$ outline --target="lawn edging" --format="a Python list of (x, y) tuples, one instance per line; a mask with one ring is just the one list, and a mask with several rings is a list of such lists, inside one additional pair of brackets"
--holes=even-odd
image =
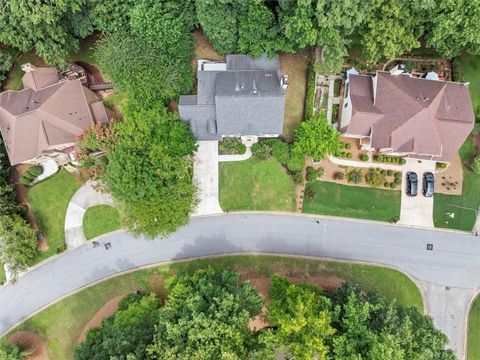
[(465, 327), (464, 331), (466, 335), (464, 339), (464, 348), (465, 360), (469, 360), (468, 353), (469, 335), (470, 317), (473, 305), (476, 301), (480, 299), (480, 289), (477, 289), (476, 295), (472, 297), (468, 305), (466, 313), (466, 318), (464, 322), (465, 326)]
[[(363, 261), (345, 260), (326, 257), (305, 256), (290, 254), (263, 252), (244, 252), (240, 253), (227, 253), (186, 258), (176, 260), (160, 262), (136, 267), (107, 276), (72, 291), (56, 299), (50, 303), (38, 309), (5, 331), (0, 337), (5, 336), (30, 319), (52, 306), (69, 297), (89, 288), (114, 278), (141, 270), (149, 269), (165, 265), (187, 263), (196, 260), (246, 256), (267, 256), (310, 260), (325, 261), (357, 265), (364, 265), (388, 269), (396, 271), (406, 276), (416, 287), (421, 297), (422, 301), (423, 313), (427, 313), (427, 306), (423, 290), (416, 279), (408, 273), (400, 269), (393, 266), (380, 263), (376, 263)], [(94, 240), (98, 240), (112, 233), (99, 236)], [(122, 229), (111, 233), (123, 231)], [(88, 244), (83, 244), (79, 246), (90, 245)]]

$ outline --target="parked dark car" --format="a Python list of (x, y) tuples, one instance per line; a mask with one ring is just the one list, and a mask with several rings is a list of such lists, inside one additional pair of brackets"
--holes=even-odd
[(434, 193), (434, 175), (430, 172), (425, 172), (423, 176), (423, 195), (426, 197), (432, 197)]
[(408, 196), (413, 196), (411, 197), (417, 196), (418, 192), (418, 178), (416, 173), (414, 172), (408, 172), (406, 176), (407, 183), (406, 184), (406, 192)]

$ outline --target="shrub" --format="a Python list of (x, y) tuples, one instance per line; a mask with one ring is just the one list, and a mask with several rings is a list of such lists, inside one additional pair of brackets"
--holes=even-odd
[(313, 60), (308, 69), (307, 93), (306, 95), (305, 102), (306, 102), (305, 107), (305, 120), (306, 120), (313, 116), (314, 102), (315, 94), (316, 78), (316, 74)]
[(347, 176), (348, 182), (354, 183), (356, 184), (361, 182), (363, 177), (361, 170), (353, 170), (349, 172)]
[(480, 174), (480, 154), (476, 156), (472, 162), (471, 168), (475, 173)]
[(60, 245), (59, 245), (56, 250), (57, 255), (58, 254), (63, 253), (66, 249), (66, 244), (64, 243)]
[(36, 178), (36, 177), (32, 175), (27, 172), (28, 173), (23, 173), (25, 174), (21, 177), (32, 181)]
[(382, 174), (380, 169), (376, 168), (377, 169), (370, 169), (368, 173), (365, 177), (365, 181), (371, 186), (374, 187), (378, 187), (387, 180), (384, 174)]
[(287, 164), (290, 158), (290, 149), (289, 145), (285, 142), (278, 140), (272, 146), (272, 156), (279, 162), (283, 165)]
[(25, 177), (22, 177), (19, 181), (21, 185), (27, 186), (31, 184), (33, 180)]
[(346, 156), (348, 159), (352, 158), (352, 153), (347, 153)]
[(234, 153), (238, 146), (241, 145), (241, 140), (237, 138), (225, 138), (221, 143), (220, 141), (219, 147), (222, 152), (231, 154)]
[(324, 175), (326, 171), (325, 170), (325, 169), (321, 167), (317, 169), (317, 177), (320, 177)]
[(369, 160), (369, 156), (364, 154), (360, 156), (360, 160), (365, 162)]
[(244, 144), (239, 144), (235, 151), (236, 154), (241, 155), (245, 154), (246, 150), (246, 145)]
[(401, 183), (401, 178), (396, 177), (394, 181), (395, 184), (400, 185)]
[(381, 172), (384, 176), (385, 175), (387, 174), (387, 170), (382, 169)]
[(345, 143), (344, 148), (347, 149), (351, 149), (351, 144), (349, 143)]
[(261, 160), (265, 160), (269, 158), (271, 155), (272, 148), (269, 144), (263, 141), (256, 143), (252, 146), (252, 154)]
[(333, 175), (333, 179), (336, 180), (343, 180), (345, 176), (343, 172), (335, 172)]
[(404, 165), (405, 163), (406, 165), (406, 159), (401, 158), (400, 160), (400, 164)]
[(387, 170), (387, 174), (388, 176), (392, 176), (393, 175), (393, 171), (391, 170)]
[(33, 166), (26, 172), (35, 177), (36, 177), (42, 174), (43, 174), (44, 170), (42, 166), (38, 165), (34, 165), (36, 166)]
[(315, 181), (317, 177), (317, 170), (312, 167), (307, 167), (306, 172), (306, 179), (308, 182)]
[(383, 155), (378, 155), (380, 156), (376, 156), (375, 160), (379, 162), (383, 162), (384, 160), (384, 159)]
[(446, 163), (438, 162), (437, 161), (436, 166), (436, 167), (440, 169), (444, 169), (448, 166), (447, 165)]
[(400, 172), (395, 172), (394, 177), (397, 178), (401, 178), (402, 177), (402, 173)]
[(303, 156), (299, 155), (292, 155), (287, 164), (287, 168), (291, 171), (293, 172), (302, 170), (305, 165), (305, 159)]
[(384, 187), (387, 188), (391, 185), (390, 184), (389, 182), (384, 182)]
[(396, 182), (392, 182), (391, 184), (390, 182), (390, 188), (392, 189), (396, 188), (397, 184), (394, 183)]
[(313, 200), (315, 197), (315, 191), (313, 187), (309, 186), (307, 186), (305, 190), (305, 197), (311, 200)]
[(303, 173), (302, 171), (292, 171), (291, 174), (293, 179), (296, 184), (303, 184), (304, 180)]

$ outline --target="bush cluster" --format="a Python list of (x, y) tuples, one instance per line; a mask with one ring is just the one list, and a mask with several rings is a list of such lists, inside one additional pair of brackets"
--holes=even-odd
[(402, 165), (406, 163), (406, 160), (402, 158), (398, 157), (394, 157), (381, 155), (376, 155), (378, 156), (374, 156), (374, 160), (378, 162), (389, 163), (393, 163), (402, 164)]
[(369, 160), (369, 156), (365, 154), (364, 154), (360, 156), (360, 160), (365, 162)]
[(335, 157), (339, 158), (343, 158), (350, 159), (352, 158), (352, 153), (342, 151), (340, 152), (335, 153)]
[(306, 172), (306, 179), (308, 182), (312, 182), (316, 180), (317, 180), (317, 178), (322, 176), (325, 174), (325, 170), (324, 168), (320, 168), (316, 169), (312, 167), (307, 167)]
[(31, 184), (39, 175), (43, 174), (44, 170), (42, 166), (38, 165), (34, 165), (27, 170), (20, 179), (19, 181), (22, 185), (26, 186), (31, 185)]
[(261, 160), (265, 160), (273, 156), (278, 162), (287, 167), (288, 170), (292, 173), (298, 172), (304, 168), (305, 164), (305, 158), (301, 154), (297, 154), (292, 152), (289, 144), (278, 139), (266, 139), (260, 141), (256, 143), (252, 146), (252, 152), (254, 156)]
[(357, 184), (361, 182), (363, 178), (363, 175), (361, 170), (353, 169), (355, 170), (351, 170), (347, 175), (347, 179), (349, 183), (352, 183)]
[(447, 163), (439, 162), (437, 162), (436, 165), (437, 168), (440, 169), (445, 169), (447, 167)]

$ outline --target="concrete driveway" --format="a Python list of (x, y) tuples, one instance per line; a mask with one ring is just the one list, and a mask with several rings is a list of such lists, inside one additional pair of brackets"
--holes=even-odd
[(218, 180), (219, 176), (218, 165), (218, 141), (198, 141), (198, 149), (194, 157), (194, 180), (198, 187), (198, 191), (199, 203), (193, 215), (194, 216), (208, 215), (222, 213), (222, 210), (219, 204), (219, 187)]
[[(399, 223), (403, 225), (417, 226), (429, 228), (434, 228), (433, 217), (433, 197), (429, 198), (422, 195), (423, 181), (423, 174), (426, 172), (430, 172), (434, 173), (435, 169), (435, 161), (410, 159), (406, 159), (407, 161), (403, 168), (403, 174), (401, 190), (401, 210)], [(406, 174), (409, 172), (415, 172), (418, 177), (418, 195), (414, 197), (411, 197), (406, 194)]]

